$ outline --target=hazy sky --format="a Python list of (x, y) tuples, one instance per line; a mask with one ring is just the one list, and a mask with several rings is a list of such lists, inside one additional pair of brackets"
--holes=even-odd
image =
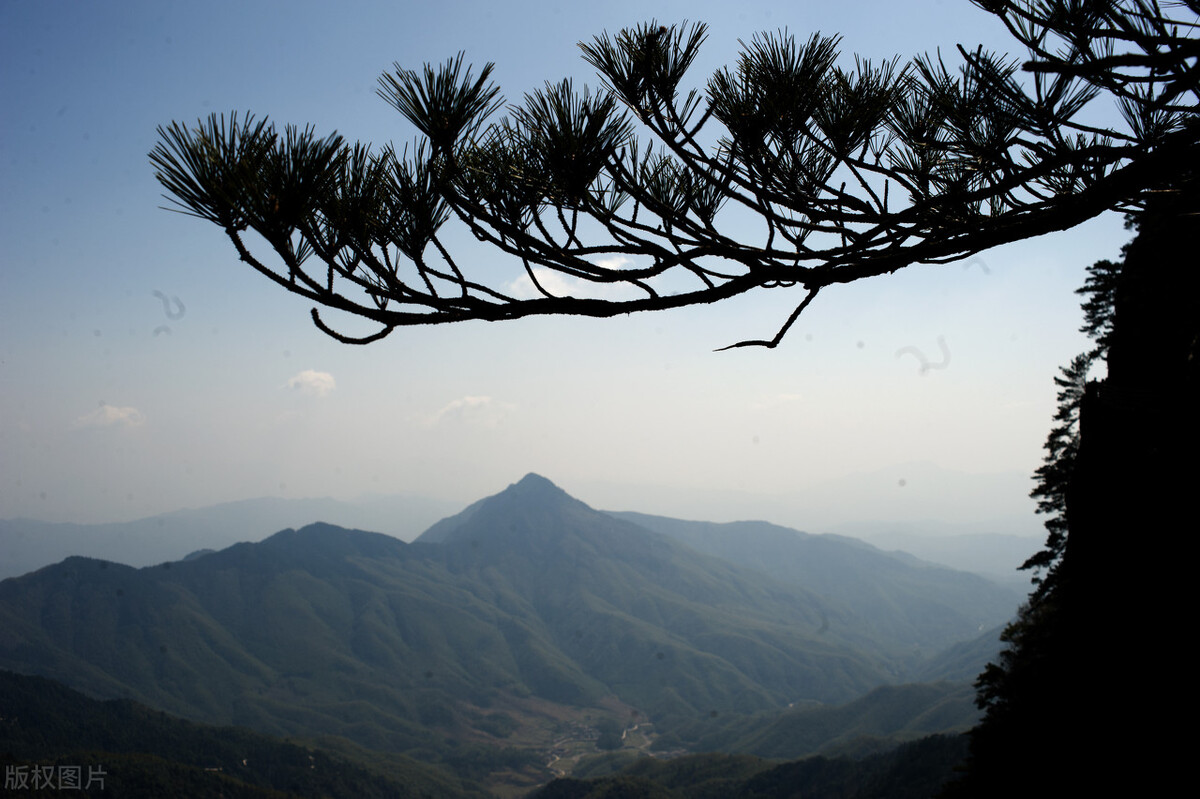
[[(878, 491), (856, 494), (843, 518), (976, 518), (1033, 508), (1025, 497), (1053, 413), (1056, 369), (1085, 347), (1076, 295), (1086, 264), (1115, 255), (1128, 236), (1115, 214), (1062, 234), (992, 251), (965, 266), (913, 267), (895, 276), (824, 291), (777, 351), (713, 349), (746, 338), (770, 337), (800, 298), (794, 291), (762, 292), (710, 307), (608, 320), (545, 319), (404, 329), (367, 348), (339, 345), (311, 326), (308, 305), (242, 266), (218, 228), (166, 210), (149, 161), (157, 125), (240, 109), (378, 144), (410, 142), (414, 133), (375, 92), (377, 78), (395, 62), (413, 68), (463, 52), (472, 63), (496, 62), (495, 76), (509, 99), (565, 75), (597, 86), (575, 43), (643, 21), (704, 20), (712, 27), (694, 80), (733, 60), (742, 40), (761, 30), (841, 32), (844, 52), (881, 58), (977, 44), (1010, 51), (1003, 30), (968, 2), (666, 2), (540, 3), (518, 2), (77, 2), (0, 0), (0, 516), (107, 522), (247, 497), (412, 492), (465, 501), (499, 490), (529, 471), (538, 471), (595, 506), (716, 518), (729, 492), (783, 496), (817, 505), (851, 474), (870, 473)], [(955, 483), (921, 487), (942, 471), (1010, 475), (1001, 494), (966, 509)], [(940, 363), (939, 336), (951, 355), (947, 368), (922, 372), (913, 346)], [(656, 487), (667, 500), (652, 508), (636, 485)], [(822, 524), (837, 515), (824, 502)]]

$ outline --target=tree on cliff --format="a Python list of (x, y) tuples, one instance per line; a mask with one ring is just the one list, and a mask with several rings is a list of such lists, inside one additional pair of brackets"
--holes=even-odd
[[(1059, 406), (1034, 494), (1041, 512), (1050, 514), (1046, 546), (1023, 566), (1039, 573), (1038, 585), (1004, 636), (1008, 649), (979, 677), (977, 702), (986, 714), (972, 734), (972, 762), (966, 780), (952, 796), (1060, 795), (1081, 793), (1156, 794), (1173, 790), (1173, 769), (1187, 760), (1186, 741), (1171, 735), (1172, 719), (1187, 713), (1190, 676), (1180, 659), (1171, 655), (1189, 604), (1190, 568), (1172, 552), (1195, 524), (1196, 454), (1200, 449), (1200, 273), (1196, 243), (1200, 238), (1200, 187), (1193, 170), (1183, 168), (1178, 182), (1163, 188), (1130, 223), (1138, 232), (1117, 261), (1092, 264), (1084, 288), (1085, 330), (1097, 346), (1074, 359), (1058, 379)], [(1088, 380), (1090, 372), (1102, 365), (1103, 378)]]

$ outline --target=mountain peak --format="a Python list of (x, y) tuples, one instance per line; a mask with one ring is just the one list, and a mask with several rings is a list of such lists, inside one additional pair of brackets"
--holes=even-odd
[(586, 504), (575, 498), (546, 478), (534, 473), (529, 473), (519, 481), (508, 486), (505, 490), (482, 501), (493, 513), (503, 508), (542, 514), (549, 512), (559, 512), (566, 508), (592, 510)]
[(497, 524), (506, 529), (512, 528), (515, 518), (520, 517), (527, 523), (532, 516), (543, 520), (534, 526), (541, 526), (546, 520), (564, 513), (597, 513), (584, 503), (571, 496), (548, 479), (535, 473), (529, 473), (517, 482), (509, 485), (505, 490), (476, 502), (457, 515), (441, 520), (420, 536), (418, 540), (427, 543), (438, 543), (460, 539), (463, 530), (477, 514), (488, 521), (492, 527)]
[(532, 472), (526, 475), (518, 482), (510, 485), (504, 493), (513, 492), (527, 496), (570, 496), (549, 479)]

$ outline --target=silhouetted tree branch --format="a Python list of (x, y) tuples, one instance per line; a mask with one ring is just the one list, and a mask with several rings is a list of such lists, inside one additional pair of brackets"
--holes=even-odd
[[(797, 313), (824, 287), (889, 273), (914, 263), (948, 263), (997, 245), (1068, 228), (1110, 209), (1134, 211), (1183, 164), (1200, 159), (1196, 115), (1200, 73), (1196, 2), (1037, 0), (991, 2), (976, 3), (999, 17), (1029, 54), (1025, 64), (981, 50), (959, 47), (960, 64), (948, 66), (939, 55), (842, 65), (835, 37), (762, 34), (747, 44), (736, 64), (719, 70), (697, 89), (685, 81), (707, 34), (706, 27), (645, 24), (580, 45), (605, 87), (599, 93), (551, 82), (494, 120), (504, 104), (487, 65), (476, 74), (459, 57), (415, 72), (398, 66), (380, 79), (380, 93), (422, 136), (404, 151), (361, 145), (236, 114), (163, 127), (150, 159), (175, 208), (219, 225), (245, 262), (306, 300), (378, 323), (380, 332), (359, 339), (337, 333), (313, 313), (319, 328), (342, 341), (366, 344), (401, 326), (557, 314), (601, 317), (712, 302), (757, 289), (798, 287), (806, 292)], [(514, 287), (515, 274), (471, 268), (452, 252), (446, 226), (452, 219), (521, 265), (528, 288)], [(1099, 128), (1081, 113), (1101, 97), (1116, 105), (1122, 124)], [(760, 227), (750, 239), (725, 210), (736, 207), (757, 217)], [(253, 230), (275, 254), (271, 265), (252, 254), (243, 233)], [(559, 295), (540, 276), (545, 270), (569, 279), (572, 293)], [(740, 342), (774, 347), (795, 319), (795, 312), (772, 339)]]

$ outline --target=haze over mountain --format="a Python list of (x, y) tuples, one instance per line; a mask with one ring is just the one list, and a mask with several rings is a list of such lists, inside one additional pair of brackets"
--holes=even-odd
[[(852, 536), (888, 550), (901, 550), (933, 562), (978, 573), (1027, 593), (1029, 582), (1014, 570), (1040, 546), (1043, 532), (1031, 509), (996, 506), (987, 496), (1025, 497), (1029, 478), (1014, 474), (968, 475), (923, 464), (904, 464), (893, 468), (829, 481), (818, 489), (794, 491), (785, 495), (739, 491), (694, 491), (659, 485), (584, 483), (582, 488), (597, 507), (635, 509), (655, 515), (693, 519), (766, 519), (796, 529)], [(178, 559), (197, 549), (220, 549), (241, 541), (259, 541), (279, 530), (320, 520), (344, 527), (386, 533), (410, 542), (436, 521), (466, 504), (412, 494), (367, 495), (354, 499), (264, 497), (166, 513), (135, 520), (87, 524), (50, 522), (23, 518), (0, 519), (0, 579), (25, 573), (73, 555), (94, 556), (135, 567)], [(863, 498), (887, 494), (891, 503), (863, 502)], [(931, 507), (945, 515), (926, 519)]]
[(52, 523), (28, 519), (0, 519), (0, 579), (21, 575), (71, 556), (93, 557), (137, 567), (178, 560), (199, 549), (223, 549), (238, 542), (259, 541), (280, 530), (322, 520), (342, 526), (385, 533), (410, 541), (438, 519), (454, 511), (458, 504), (410, 495), (367, 496), (351, 503), (327, 498), (302, 499), (260, 498), (227, 503), (196, 509), (185, 509), (132, 521), (97, 524)]
[(856, 539), (833, 535), (811, 535), (764, 522), (738, 522), (722, 524), (684, 521), (630, 512), (611, 514), (684, 543), (691, 548), (742, 566), (757, 569), (780, 581), (802, 586), (853, 611), (859, 618), (873, 622), (875, 641), (894, 641), (897, 646), (922, 647), (928, 654), (973, 636), (1008, 617), (996, 617), (996, 608), (1009, 607), (1015, 598), (1012, 592), (976, 575), (924, 562), (904, 553), (888, 553)]
[[(102, 698), (127, 697), (197, 721), (243, 725), (275, 735), (339, 735), (368, 747), (436, 758), (445, 739), (497, 745), (586, 714), (648, 721), (683, 745), (713, 731), (714, 721), (797, 706), (847, 702), (880, 685), (903, 681), (940, 649), (1006, 619), (1016, 607), (1016, 596), (974, 578), (838, 537), (808, 536), (767, 525), (717, 526), (598, 512), (541, 477), (529, 475), (509, 488), (435, 524), (410, 545), (389, 536), (318, 523), (184, 560), (139, 569), (80, 556), (0, 584), (0, 667), (49, 677)], [(737, 536), (744, 564), (694, 549), (718, 550), (721, 531)], [(674, 538), (649, 529), (677, 527)]]
[(1029, 473), (1015, 470), (972, 473), (943, 467), (928, 461), (902, 461), (884, 467), (802, 482), (782, 491), (750, 486), (739, 488), (715, 488), (703, 491), (654, 482), (636, 483), (584, 481), (575, 489), (594, 499), (596, 506), (610, 508), (636, 508), (655, 515), (728, 521), (765, 518), (787, 526), (829, 532), (848, 524), (917, 526), (932, 525), (939, 533), (1011, 535), (1041, 540), (1042, 528), (1034, 513), (1036, 504), (1027, 496), (1033, 484)]

